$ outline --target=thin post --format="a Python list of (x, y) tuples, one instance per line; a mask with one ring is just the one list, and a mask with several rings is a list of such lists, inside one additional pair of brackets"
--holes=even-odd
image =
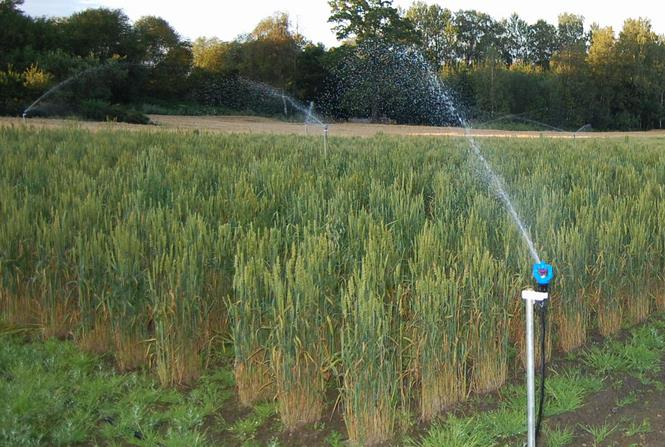
[[(526, 310), (526, 347), (527, 363), (526, 367), (527, 385), (527, 420), (528, 430), (527, 447), (536, 447), (536, 424), (535, 409), (536, 405), (535, 398), (535, 362), (534, 339), (534, 330), (533, 309), (535, 302), (541, 302), (548, 299), (548, 293), (528, 289), (522, 291), (522, 298), (525, 302)], [(543, 351), (541, 355), (546, 355)]]
[(323, 131), (324, 152), (324, 158), (327, 158), (328, 146), (328, 127), (329, 126), (325, 125)]
[(528, 447), (536, 447), (535, 421), (535, 368), (534, 337), (533, 306), (534, 303), (532, 299), (525, 299), (526, 309), (526, 333), (527, 355), (527, 412), (528, 434)]

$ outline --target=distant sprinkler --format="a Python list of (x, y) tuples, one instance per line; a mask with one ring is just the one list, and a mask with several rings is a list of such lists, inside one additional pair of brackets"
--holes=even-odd
[(324, 157), (327, 158), (328, 138), (328, 125), (324, 125), (323, 130), (324, 150)]
[(27, 112), (24, 111), (22, 115), (22, 118), (23, 122), (26, 122)]

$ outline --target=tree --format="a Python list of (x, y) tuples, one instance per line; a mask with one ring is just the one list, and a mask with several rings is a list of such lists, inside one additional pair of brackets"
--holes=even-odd
[(457, 32), (456, 47), (456, 54), (458, 60), (468, 65), (482, 61), (487, 51), (492, 48), (497, 49), (502, 45), (498, 37), (502, 35), (503, 30), (500, 24), (495, 21), (490, 15), (473, 10), (463, 10), (456, 13), (454, 19), (454, 27)]
[(240, 59), (239, 72), (242, 76), (269, 84), (280, 89), (288, 89), (297, 67), (297, 61), (301, 46), (305, 43), (302, 37), (292, 32), (287, 13), (278, 13), (261, 21), (252, 32), (246, 37), (246, 41), (242, 43)]
[(525, 62), (529, 60), (530, 54), (529, 42), (530, 36), (530, 29), (528, 23), (520, 18), (515, 12), (505, 23), (504, 26), (506, 32), (504, 46), (509, 65), (518, 62)]
[(328, 3), (331, 9), (331, 15), (328, 22), (334, 24), (333, 28), (339, 40), (350, 38), (355, 38), (356, 42), (360, 43), (367, 40), (379, 40), (392, 43), (412, 43), (416, 41), (417, 36), (411, 21), (401, 16), (398, 10), (392, 6), (392, 0), (330, 0)]
[(140, 62), (149, 66), (155, 66), (164, 62), (167, 58), (170, 52), (184, 46), (180, 37), (167, 21), (161, 18), (153, 16), (146, 16), (137, 20), (134, 26), (134, 32)]
[(583, 16), (567, 13), (559, 14), (557, 31), (558, 47), (559, 51), (583, 51), (586, 49), (587, 37), (584, 32), (584, 18)]
[(210, 38), (200, 37), (194, 41), (192, 48), (193, 56), (193, 67), (216, 73), (220, 73), (228, 67), (227, 57), (232, 45), (231, 43), (224, 42), (217, 38)]
[(132, 39), (131, 27), (128, 17), (119, 9), (114, 10), (103, 8), (88, 9), (70, 16), (63, 24), (63, 33), (67, 50), (76, 55), (83, 57), (90, 55), (102, 60), (109, 59), (115, 55), (126, 56), (131, 50)]
[(554, 26), (542, 20), (538, 20), (537, 22), (529, 27), (528, 49), (529, 61), (543, 68), (548, 68), (552, 57), (557, 48), (557, 32)]
[(455, 122), (451, 114), (447, 94), (441, 90), (437, 75), (424, 61), (421, 53), (412, 46), (402, 46), (375, 41), (366, 41), (356, 46), (346, 45), (334, 50), (336, 62), (331, 71), (335, 80), (328, 98), (337, 105), (336, 115), (343, 117), (368, 117), (375, 122), (381, 121), (385, 118), (402, 123), (414, 123), (441, 124)]
[(181, 38), (168, 22), (161, 18), (153, 16), (145, 16), (136, 21), (134, 28), (135, 43), (137, 52), (137, 60), (147, 68), (148, 72), (145, 88), (148, 93), (164, 99), (172, 99), (183, 96), (187, 89), (187, 78), (191, 69), (193, 57), (190, 43), (181, 39)]
[(600, 28), (593, 26), (591, 33), (591, 42), (586, 60), (594, 86), (595, 96), (592, 109), (590, 111), (592, 124), (597, 128), (611, 128), (613, 119), (612, 112), (615, 93), (619, 82), (616, 64), (616, 39), (612, 27)]
[(24, 15), (22, 11), (17, 8), (23, 4), (23, 0), (0, 0), (0, 69), (5, 69), (12, 61), (11, 54), (18, 49), (26, 45), (28, 34), (26, 30), (30, 25), (30, 19)]
[(661, 53), (659, 49), (660, 38), (652, 31), (650, 21), (646, 19), (629, 19), (625, 21), (616, 46), (616, 65), (621, 74), (622, 86), (621, 90), (620, 103), (623, 114), (618, 121), (623, 121), (623, 126), (644, 129), (659, 125), (659, 118), (661, 106), (663, 81), (660, 77), (658, 57)]
[(436, 4), (428, 5), (421, 1), (416, 1), (407, 11), (406, 16), (413, 24), (415, 30), (418, 34), (419, 44), (424, 50), (429, 60), (437, 67), (454, 62), (454, 52), (456, 36), (456, 31), (453, 24), (453, 17), (452, 13), (449, 9), (445, 9)]
[(322, 44), (316, 45), (309, 44), (298, 54), (297, 63), (297, 69), (294, 74), (292, 82), (292, 91), (296, 97), (306, 101), (318, 101), (321, 97), (322, 91), (329, 74), (325, 62), (326, 51)]

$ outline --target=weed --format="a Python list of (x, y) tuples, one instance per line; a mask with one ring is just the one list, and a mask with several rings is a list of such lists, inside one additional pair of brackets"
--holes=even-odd
[(611, 434), (617, 429), (618, 425), (612, 426), (607, 423), (597, 426), (591, 425), (579, 425), (580, 428), (591, 435), (593, 439), (594, 446), (598, 446), (602, 442)]
[(624, 432), (625, 436), (629, 437), (634, 436), (640, 434), (645, 434), (651, 432), (651, 425), (649, 419), (644, 418), (638, 426), (635, 421), (631, 421), (630, 425), (625, 428)]
[(548, 447), (563, 447), (567, 446), (571, 444), (573, 440), (573, 430), (568, 427), (562, 427), (564, 428), (548, 429), (545, 432)]

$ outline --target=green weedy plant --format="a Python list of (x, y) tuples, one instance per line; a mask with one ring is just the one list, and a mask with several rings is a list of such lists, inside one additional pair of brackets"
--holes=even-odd
[(414, 256), (410, 264), (412, 280), (415, 285), (414, 295), (410, 300), (412, 333), (409, 337), (414, 341), (412, 347), (415, 371), (420, 384), (420, 417), (424, 420), (430, 420), (446, 407), (465, 398), (468, 390), (466, 371), (466, 345), (468, 330), (462, 297), (458, 285), (458, 276), (454, 271), (448, 274), (444, 269), (451, 264), (451, 248), (447, 246), (447, 228), (442, 221), (437, 221), (433, 224), (426, 223), (416, 239)]
[(362, 266), (352, 274), (342, 295), (343, 319), (341, 329), (341, 363), (343, 371), (342, 391), (345, 422), (350, 442), (354, 445), (372, 445), (387, 441), (393, 436), (398, 410), (399, 376), (397, 344), (392, 337), (392, 330), (395, 320), (395, 309), (390, 298), (390, 287), (395, 277), (399, 277), (398, 263), (391, 234), (383, 227), (373, 224), (369, 230), (365, 255), (362, 260)]
[(235, 272), (233, 282), (234, 294), (228, 305), (232, 339), (234, 343), (235, 358), (234, 369), (240, 402), (247, 406), (259, 400), (273, 395), (270, 388), (272, 383), (268, 358), (269, 352), (270, 323), (269, 319), (273, 305), (270, 299), (270, 267), (282, 253), (282, 233), (277, 229), (256, 230), (251, 226), (239, 239), (235, 259)]
[(491, 255), (485, 247), (488, 239), (486, 224), (479, 216), (477, 209), (473, 209), (461, 227), (464, 232), (459, 242), (460, 247), (457, 261), (460, 267), (460, 290), (465, 304), (469, 327), (468, 351), (472, 369), (471, 378), (471, 389), (477, 392), (483, 393), (495, 390), (505, 382), (507, 374), (508, 350), (508, 296), (512, 287), (510, 276)]
[(325, 386), (324, 372), (329, 361), (330, 349), (329, 303), (330, 291), (326, 287), (335, 276), (330, 243), (326, 237), (306, 233), (304, 241), (299, 245), (293, 244), (289, 256), (283, 268), (278, 260), (272, 268), (271, 289), (274, 299), (272, 320), (274, 325), (273, 330), (271, 358), (280, 417), (287, 430), (293, 430), (302, 425), (318, 421), (324, 408)]
[(631, 216), (635, 216), (635, 220), (627, 229), (630, 240), (626, 248), (627, 259), (626, 263), (628, 283), (624, 299), (624, 312), (631, 324), (636, 324), (645, 320), (650, 315), (652, 298), (651, 290), (658, 287), (657, 277), (658, 273), (658, 263), (651, 262), (658, 257), (654, 251), (657, 245), (658, 228), (660, 224), (656, 220), (657, 216), (653, 209), (653, 205), (658, 199), (656, 186), (650, 181), (645, 184), (632, 206)]
[(614, 204), (615, 210), (611, 214), (609, 220), (600, 223), (598, 242), (599, 251), (596, 263), (596, 278), (598, 293), (598, 306), (597, 311), (599, 332), (604, 336), (615, 334), (621, 328), (622, 314), (621, 297), (625, 290), (625, 268), (626, 264), (624, 212), (626, 208), (625, 204), (619, 203)]
[(554, 237), (553, 249), (554, 253), (553, 258), (558, 260), (557, 265), (556, 294), (553, 298), (557, 301), (555, 318), (558, 328), (557, 332), (559, 348), (564, 352), (568, 352), (581, 346), (586, 340), (588, 323), (590, 316), (589, 302), (586, 296), (586, 286), (588, 279), (589, 262), (591, 253), (589, 247), (588, 233), (579, 227), (569, 228), (564, 227), (558, 231)]
[(229, 327), (229, 321), (227, 305), (228, 299), (233, 290), (233, 270), (236, 230), (227, 223), (219, 226), (210, 236), (210, 246), (206, 248), (210, 253), (203, 271), (204, 278), (203, 283), (203, 298), (201, 302), (203, 319), (203, 326), (199, 338), (200, 345), (205, 347), (206, 351), (204, 356), (206, 365), (208, 364), (219, 344), (228, 333)]
[(40, 242), (38, 246), (38, 259), (37, 268), (35, 272), (37, 277), (37, 293), (36, 297), (39, 323), (45, 338), (52, 337), (64, 338), (72, 331), (76, 324), (76, 314), (74, 306), (74, 291), (71, 286), (75, 277), (71, 267), (71, 244), (66, 212), (56, 210), (50, 222), (40, 222), (37, 238)]
[[(660, 262), (655, 264), (656, 270), (654, 279), (657, 283), (655, 287), (656, 291), (656, 307), (660, 313), (661, 312), (665, 311), (665, 256), (659, 256)], [(657, 221), (659, 224), (659, 228), (662, 227), (662, 222), (665, 222), (665, 186), (660, 186), (659, 195), (659, 200), (657, 201), (658, 213)], [(665, 231), (661, 230), (655, 234), (656, 241), (654, 253), (665, 253)]]
[(466, 371), (466, 342), (467, 338), (463, 305), (454, 273), (448, 275), (440, 268), (436, 268), (425, 276), (418, 279), (415, 285), (415, 294), (413, 301), (413, 317), (417, 342), (416, 355), (416, 362), (421, 385), (420, 402), (421, 419), (429, 421), (446, 407), (464, 399), (468, 390)]
[(141, 232), (146, 220), (135, 210), (131, 210), (125, 222), (118, 223), (111, 232), (108, 251), (107, 270), (111, 286), (107, 298), (106, 308), (109, 312), (116, 364), (120, 371), (132, 370), (148, 365), (147, 342), (152, 336), (149, 330), (151, 317), (149, 307), (143, 246), (144, 236)]
[(203, 272), (209, 243), (207, 227), (199, 215), (191, 215), (182, 226), (173, 219), (167, 219), (171, 227), (169, 232), (173, 238), (173, 243), (164, 246), (162, 252), (158, 252), (149, 274), (149, 289), (152, 302), (152, 315), (154, 322), (155, 368), (159, 379), (163, 386), (190, 384), (199, 377), (202, 365), (201, 358), (200, 332), (203, 328), (202, 318)]
[(36, 226), (30, 211), (28, 202), (21, 204), (16, 200), (13, 188), (3, 188), (0, 192), (2, 196), (0, 203), (0, 208), (3, 212), (0, 216), (0, 257), (0, 271), (2, 283), (0, 289), (0, 308), (2, 317), (9, 325), (27, 325), (36, 323), (36, 307), (34, 301), (30, 279), (34, 263), (34, 250)]
[(78, 262), (77, 279), (77, 302), (80, 315), (78, 331), (76, 338), (77, 343), (86, 351), (101, 354), (111, 350), (111, 339), (110, 324), (107, 306), (108, 302), (107, 297), (109, 286), (106, 281), (106, 268), (107, 256), (106, 249), (108, 245), (107, 237), (103, 232), (96, 230), (88, 237), (78, 236), (76, 240), (76, 258)]

